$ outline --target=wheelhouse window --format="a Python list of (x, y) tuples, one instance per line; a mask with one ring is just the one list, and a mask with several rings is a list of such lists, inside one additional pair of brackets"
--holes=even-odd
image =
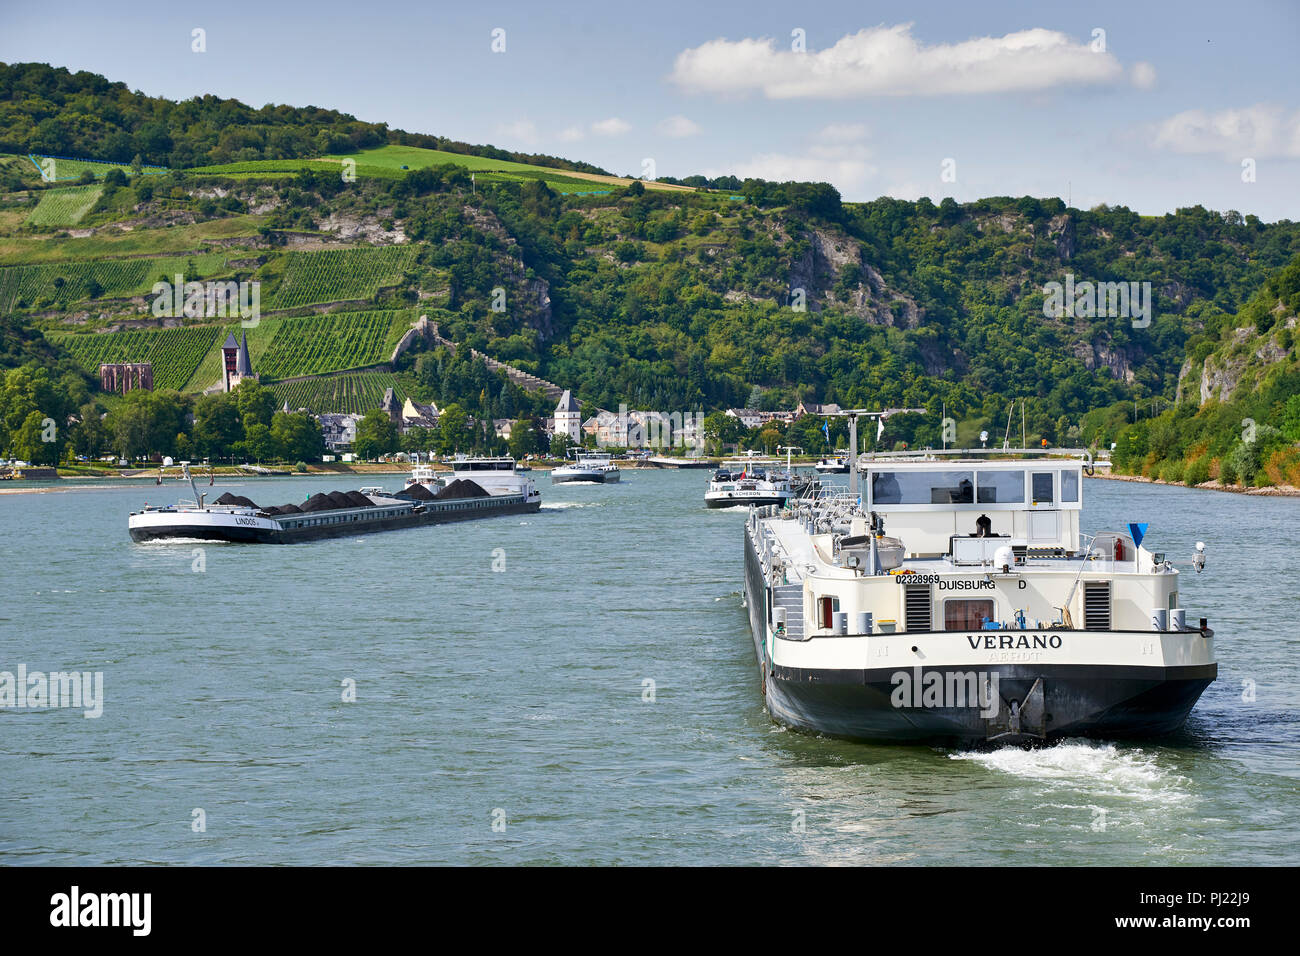
[(1061, 499), (1063, 503), (1077, 503), (1079, 500), (1079, 473), (1076, 471), (1061, 471)]
[(974, 473), (970, 471), (927, 471), (921, 472), (881, 471), (872, 473), (872, 501), (874, 505), (905, 504), (974, 504)]
[(945, 631), (972, 631), (981, 630), (985, 619), (992, 619), (994, 614), (994, 602), (990, 600), (950, 599), (944, 605)]
[(1046, 473), (1032, 473), (1032, 495), (1034, 504), (1046, 503), (1050, 504), (1055, 502), (1053, 483), (1053, 475), (1050, 471)]
[(1023, 503), (1025, 499), (1025, 479), (1023, 471), (978, 471), (976, 475), (978, 496), (978, 503), (983, 504)]

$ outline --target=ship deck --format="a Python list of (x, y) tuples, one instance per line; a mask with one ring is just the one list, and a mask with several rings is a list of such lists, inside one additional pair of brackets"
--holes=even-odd
[[(795, 519), (761, 519), (758, 523), (759, 534), (765, 536), (774, 553), (780, 557), (789, 583), (800, 583), (809, 575), (815, 573), (838, 573), (846, 577), (853, 577), (851, 570), (833, 564), (833, 557), (817, 547), (813, 537)], [(1019, 574), (1077, 574), (1083, 566), (1088, 572), (1109, 575), (1134, 575), (1139, 572), (1138, 563), (1135, 559), (1120, 560), (1083, 554), (1043, 555), (1030, 552), (1016, 562), (1014, 573)], [(900, 567), (927, 574), (969, 575), (989, 571), (989, 565), (956, 562), (948, 555), (931, 557), (907, 557)]]

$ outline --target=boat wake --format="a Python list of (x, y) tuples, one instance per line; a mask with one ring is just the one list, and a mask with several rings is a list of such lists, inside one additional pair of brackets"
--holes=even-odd
[(133, 542), (136, 546), (154, 548), (161, 548), (177, 546), (200, 545), (206, 546), (211, 545), (225, 545), (239, 543), (217, 539), (209, 539), (193, 537), (170, 537)]
[(542, 504), (541, 511), (563, 510), (575, 508), (604, 507), (604, 502), (578, 502), (550, 502)]
[(1093, 796), (1111, 796), (1167, 804), (1178, 803), (1189, 798), (1185, 778), (1160, 765), (1155, 755), (1136, 748), (1121, 748), (1112, 743), (1080, 740), (1066, 740), (1056, 745), (1035, 749), (1006, 748), (988, 752), (967, 752), (950, 754), (950, 759), (974, 762), (994, 771), (1039, 782), (1053, 788), (1066, 789)]

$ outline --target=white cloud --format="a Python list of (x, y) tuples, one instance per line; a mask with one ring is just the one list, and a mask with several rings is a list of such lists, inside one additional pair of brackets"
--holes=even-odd
[(895, 199), (910, 201), (915, 201), (924, 195), (931, 195), (936, 191), (932, 186), (929, 190), (914, 181), (910, 180), (895, 184), (888, 188), (883, 194)]
[(734, 175), (740, 178), (759, 178), (776, 182), (792, 181), (815, 182), (828, 182), (835, 186), (846, 199), (857, 199), (864, 195), (868, 184), (876, 175), (877, 169), (870, 161), (870, 151), (862, 144), (831, 144), (821, 143), (812, 145), (802, 152), (773, 152), (761, 154), (721, 170), (708, 170), (703, 174), (712, 178), (721, 175)]
[(532, 120), (521, 119), (508, 124), (497, 125), (496, 134), (509, 142), (531, 144), (537, 142), (538, 134), (536, 125)]
[(1143, 61), (1133, 65), (1131, 72), (1131, 79), (1134, 85), (1141, 89), (1151, 89), (1156, 83), (1156, 72), (1154, 66), (1147, 62)]
[(558, 139), (565, 142), (575, 142), (585, 138), (585, 133), (582, 128), (575, 126), (571, 126), (560, 131), (557, 135)]
[(866, 138), (867, 134), (867, 128), (865, 124), (855, 123), (844, 123), (842, 124), (829, 124), (820, 131), (818, 138), (822, 141), (828, 143), (845, 143), (856, 142)]
[(657, 132), (664, 136), (671, 138), (683, 138), (695, 135), (700, 132), (700, 126), (685, 116), (677, 115), (665, 119), (658, 124), (656, 128)]
[(1300, 111), (1289, 113), (1277, 106), (1260, 104), (1241, 109), (1229, 109), (1212, 112), (1189, 110), (1163, 120), (1155, 126), (1152, 137), (1154, 146), (1180, 153), (1221, 155), (1230, 158), (1300, 158)]
[(591, 130), (595, 135), (610, 136), (622, 135), (631, 129), (631, 125), (617, 116), (591, 123)]
[(1075, 42), (1062, 32), (1038, 28), (1011, 33), (1001, 37), (980, 37), (953, 44), (922, 45), (911, 35), (912, 24), (872, 27), (844, 37), (826, 50), (802, 53), (777, 48), (774, 39), (714, 40), (678, 54), (670, 78), (685, 91), (728, 94), (762, 91), (768, 98), (843, 98), (872, 95), (935, 95), (1043, 90), (1066, 85), (1116, 83), (1123, 79), (1124, 70), (1112, 53), (1094, 51), (1088, 42)]

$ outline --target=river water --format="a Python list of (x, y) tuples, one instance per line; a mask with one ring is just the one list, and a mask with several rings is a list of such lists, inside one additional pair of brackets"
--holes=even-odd
[[(61, 482), (43, 494), (0, 488), (0, 670), (103, 672), (103, 716), (67, 709), (0, 709), (0, 864), (39, 864), (479, 864), (1294, 864), (1300, 861), (1300, 703), (1298, 658), (1300, 501), (1096, 480), (1085, 483), (1084, 528), (1091, 532), (1148, 520), (1148, 542), (1186, 572), (1179, 589), (1190, 620), (1206, 616), (1216, 630), (1220, 672), (1177, 739), (1139, 744), (1071, 741), (1043, 749), (977, 753), (845, 743), (780, 729), (765, 716), (742, 599), (742, 511), (706, 511), (702, 472), (625, 471), (620, 485), (555, 487), (540, 473), (541, 513), (285, 547), (130, 543), (126, 512), (177, 498), (179, 483)], [(217, 484), (267, 505), (338, 487), (338, 479), (280, 478)], [(1207, 542), (1206, 573), (1189, 570), (1195, 540)]]

